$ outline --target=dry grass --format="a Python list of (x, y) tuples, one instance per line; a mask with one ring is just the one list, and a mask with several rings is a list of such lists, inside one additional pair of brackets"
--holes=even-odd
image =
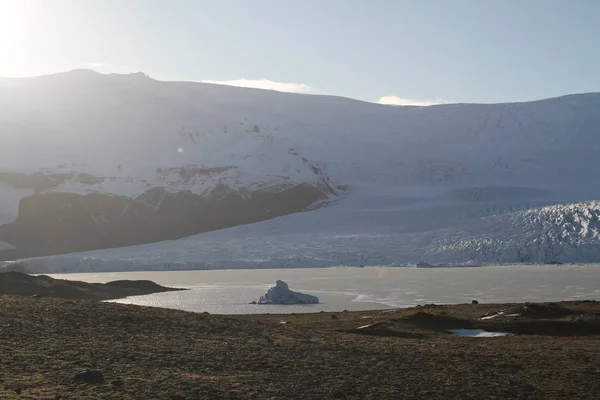
[[(500, 309), (527, 311), (520, 305), (479, 305), (433, 306), (414, 309), (349, 313), (296, 315), (271, 315), (228, 317), (88, 301), (0, 296), (0, 398), (59, 399), (291, 399), (388, 399), (600, 399), (600, 302), (561, 303), (561, 307), (543, 306), (540, 313), (519, 317), (502, 317), (482, 322), (477, 318)], [(511, 337), (489, 338), (459, 338), (446, 333), (445, 329), (462, 327), (500, 328), (527, 333)], [(97, 385), (72, 382), (74, 374), (89, 369), (101, 369), (107, 381)], [(373, 326), (358, 330), (363, 325)]]

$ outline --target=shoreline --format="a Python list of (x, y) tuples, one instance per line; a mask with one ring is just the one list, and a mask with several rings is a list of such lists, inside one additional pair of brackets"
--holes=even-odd
[[(558, 263), (554, 262), (542, 263), (505, 263), (453, 264), (449, 263), (437, 264), (433, 264), (426, 266), (417, 266), (413, 264), (393, 265), (339, 265), (317, 266), (288, 266), (284, 267), (278, 266), (251, 267), (199, 268), (188, 267), (178, 268), (166, 268), (130, 269), (126, 268), (118, 269), (91, 269), (87, 270), (80, 268), (76, 271), (54, 271), (50, 268), (32, 268), (19, 263), (30, 259), (21, 259), (19, 260), (10, 260), (0, 261), (0, 272), (10, 271), (14, 271), (37, 275), (43, 274), (48, 275), (109, 273), (164, 272), (209, 271), (228, 271), (273, 270), (332, 269), (342, 268), (357, 269), (379, 268), (400, 269), (412, 269), (435, 270), (495, 268), (530, 267), (589, 267), (600, 266), (600, 262), (596, 261), (586, 262), (563, 262)], [(60, 257), (60, 255), (53, 257)]]

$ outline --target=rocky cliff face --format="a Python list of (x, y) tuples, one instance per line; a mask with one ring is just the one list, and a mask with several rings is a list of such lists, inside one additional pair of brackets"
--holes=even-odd
[(196, 195), (188, 191), (171, 193), (161, 188), (154, 188), (135, 198), (115, 195), (101, 194), (44, 193), (23, 198), (20, 203), (18, 217), (14, 222), (0, 227), (0, 240), (13, 244), (17, 249), (3, 252), (4, 259), (56, 254), (125, 246), (179, 238), (207, 231), (260, 221), (304, 210), (314, 203), (325, 198), (325, 194), (309, 184), (300, 184), (280, 191), (260, 190), (244, 195), (225, 186), (218, 186), (207, 196)]

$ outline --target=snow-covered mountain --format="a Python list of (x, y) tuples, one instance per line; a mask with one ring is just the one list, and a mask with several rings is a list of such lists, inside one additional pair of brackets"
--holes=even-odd
[(156, 81), (142, 74), (102, 75), (89, 70), (34, 78), (0, 80), (0, 219), (0, 240), (19, 248), (2, 252), (6, 258), (72, 252), (175, 239), (179, 240), (108, 250), (102, 250), (26, 261), (27, 265), (46, 270), (255, 267), (353, 265), (403, 265), (423, 259), (429, 262), (497, 262), (600, 261), (598, 224), (600, 169), (595, 167), (600, 151), (600, 93), (585, 94), (525, 103), (493, 104), (455, 104), (424, 107), (393, 107), (328, 96), (301, 95), (198, 83)]

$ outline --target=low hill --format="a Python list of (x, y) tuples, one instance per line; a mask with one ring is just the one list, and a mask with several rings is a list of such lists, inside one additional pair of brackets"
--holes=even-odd
[(106, 300), (132, 296), (180, 290), (183, 289), (170, 288), (162, 286), (150, 281), (144, 280), (133, 281), (123, 280), (109, 282), (105, 284), (56, 279), (43, 275), (34, 276), (18, 272), (11, 271), (0, 273), (0, 294), (10, 295), (31, 296), (51, 297), (73, 299), (85, 299)]

